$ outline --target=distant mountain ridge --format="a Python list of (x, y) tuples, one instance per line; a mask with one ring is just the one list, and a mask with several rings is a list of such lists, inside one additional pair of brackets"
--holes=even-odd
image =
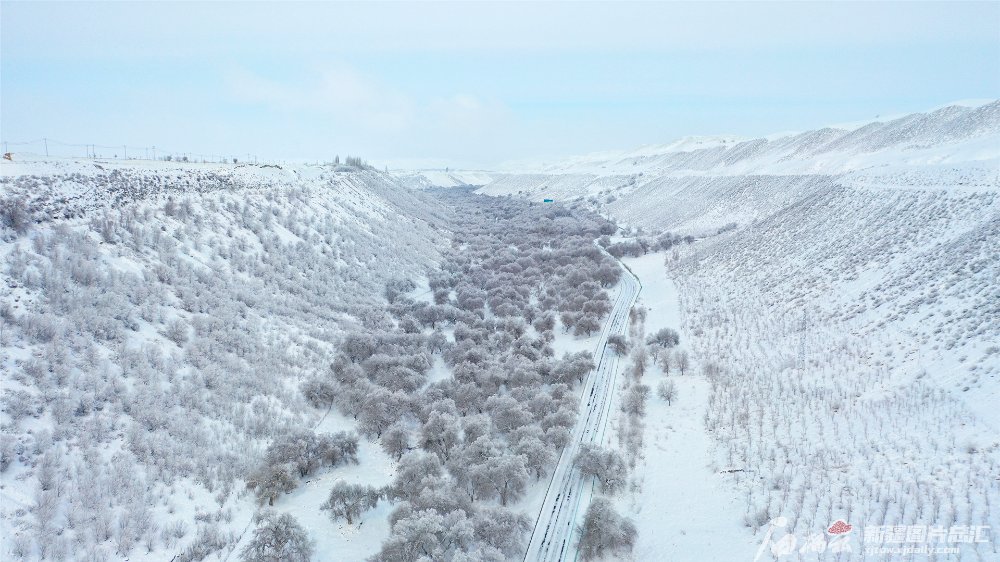
[(644, 146), (631, 151), (602, 153), (571, 158), (534, 171), (545, 173), (592, 173), (601, 175), (635, 171), (677, 171), (731, 173), (808, 173), (821, 171), (835, 174), (857, 168), (849, 163), (863, 164), (877, 153), (893, 152), (895, 156), (923, 154), (930, 161), (958, 158), (976, 160), (1000, 156), (1000, 100), (975, 107), (953, 105), (925, 113), (916, 113), (885, 121), (875, 121), (856, 128), (826, 127), (795, 134), (747, 139), (731, 136), (687, 137), (668, 144)]

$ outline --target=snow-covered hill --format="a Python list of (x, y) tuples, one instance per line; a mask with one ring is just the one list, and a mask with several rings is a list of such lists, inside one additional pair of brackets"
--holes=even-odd
[(463, 170), (450, 170), (425, 170), (398, 172), (394, 172), (394, 176), (403, 184), (413, 189), (446, 188), (465, 186), (480, 186), (491, 183), (494, 173), (485, 171)]
[[(0, 332), (3, 402), (0, 454), (4, 476), (0, 499), (3, 545), (0, 557), (60, 559), (75, 552), (93, 558), (191, 559), (236, 543), (230, 533), (246, 530), (256, 502), (239, 484), (257, 464), (271, 437), (293, 428), (318, 426), (323, 414), (308, 404), (297, 386), (306, 378), (327, 371), (343, 330), (370, 322), (374, 303), (382, 306), (385, 282), (398, 277), (419, 278), (440, 259), (439, 250), (450, 241), (443, 212), (426, 197), (375, 171), (346, 168), (59, 160), (2, 162), (0, 184), (5, 226), (0, 244)], [(389, 479), (379, 447), (363, 442), (358, 453), (368, 477)], [(354, 423), (329, 415), (322, 430), (349, 430)]]
[[(661, 273), (678, 287), (684, 342), (693, 351), (712, 390), (703, 411), (719, 485), (745, 497), (745, 513), (696, 513), (691, 519), (713, 521), (726, 516), (755, 528), (780, 515), (790, 518), (788, 530), (802, 538), (840, 519), (862, 526), (893, 525), (1000, 525), (994, 506), (1000, 499), (995, 475), (1000, 471), (1000, 414), (1000, 258), (1000, 101), (971, 107), (955, 106), (887, 121), (751, 140), (705, 139), (703, 148), (687, 140), (678, 145), (576, 159), (538, 171), (498, 176), (482, 193), (573, 201), (600, 210), (638, 237), (654, 238), (665, 232), (696, 237), (693, 243), (675, 245), (661, 256)], [(703, 482), (700, 476), (676, 474), (652, 463), (643, 477), (647, 489), (686, 489), (683, 483), (662, 484), (661, 479), (691, 478), (691, 488)], [(997, 557), (996, 538), (985, 544), (963, 545), (960, 560)], [(631, 503), (643, 529), (652, 507), (640, 492)]]
[(646, 146), (630, 151), (610, 152), (571, 158), (544, 167), (537, 171), (546, 174), (589, 174), (595, 176), (648, 174), (700, 175), (779, 174), (833, 174), (891, 163), (921, 164), (961, 162), (997, 158), (1000, 153), (996, 140), (1000, 127), (1000, 100), (973, 107), (959, 105), (949, 106), (927, 113), (918, 113), (887, 121), (874, 121), (861, 125), (830, 127), (793, 134), (781, 134), (752, 139), (731, 136), (689, 137), (667, 144)]

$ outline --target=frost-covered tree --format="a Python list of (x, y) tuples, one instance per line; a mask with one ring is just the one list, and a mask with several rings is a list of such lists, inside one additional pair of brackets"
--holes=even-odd
[(588, 352), (579, 352), (572, 354), (565, 354), (552, 370), (552, 374), (554, 378), (554, 382), (560, 382), (570, 384), (577, 382), (582, 382), (585, 376), (595, 368), (592, 355)]
[(309, 403), (315, 407), (320, 408), (329, 408), (333, 403), (337, 396), (337, 388), (333, 382), (317, 376), (306, 380), (299, 388)]
[(514, 451), (524, 458), (526, 467), (533, 472), (536, 478), (542, 478), (555, 463), (555, 454), (551, 448), (538, 437), (530, 435), (518, 441)]
[(363, 433), (369, 436), (380, 437), (384, 430), (399, 419), (406, 412), (401, 404), (403, 400), (382, 386), (375, 386), (362, 400), (358, 414), (358, 429)]
[(677, 390), (676, 385), (673, 380), (667, 379), (669, 380), (661, 381), (657, 388), (657, 392), (658, 396), (670, 405), (677, 397)]
[(578, 547), (583, 560), (595, 560), (609, 553), (620, 555), (631, 551), (634, 546), (637, 535), (636, 527), (632, 521), (618, 514), (608, 499), (601, 497), (597, 497), (592, 500), (585, 515), (584, 521), (579, 530), (580, 536)]
[(669, 374), (672, 364), (671, 352), (665, 349), (661, 349), (655, 352), (655, 359), (656, 363), (665, 374)]
[(289, 466), (282, 464), (277, 465), (266, 465), (251, 474), (246, 481), (247, 488), (254, 491), (260, 501), (267, 500), (269, 506), (273, 506), (276, 498), (294, 490), (298, 483)]
[(616, 353), (619, 355), (625, 355), (628, 350), (628, 343), (624, 335), (614, 334), (608, 337), (607, 342), (608, 346)]
[(345, 519), (348, 525), (352, 525), (354, 520), (364, 511), (376, 507), (381, 495), (380, 491), (370, 486), (355, 484), (349, 484), (343, 481), (338, 481), (332, 488), (327, 500), (321, 505), (320, 510), (329, 510), (331, 519), (335, 522), (341, 518)]
[(625, 462), (617, 452), (597, 446), (585, 444), (581, 448), (575, 460), (576, 465), (583, 475), (595, 477), (605, 492), (614, 493), (625, 485), (627, 477), (628, 468)]
[(632, 384), (626, 392), (622, 400), (622, 408), (627, 414), (640, 417), (645, 415), (646, 401), (650, 390), (649, 386), (642, 384)]
[(678, 350), (675, 354), (674, 362), (681, 375), (685, 375), (687, 370), (690, 368), (690, 359), (687, 351), (683, 350)]
[(485, 464), (487, 478), (500, 497), (501, 505), (506, 506), (509, 501), (519, 499), (524, 493), (529, 479), (525, 458), (519, 455), (502, 454), (488, 459)]
[(396, 423), (389, 427), (381, 436), (381, 444), (383, 449), (389, 456), (398, 461), (410, 448), (410, 433), (403, 424)]
[(278, 437), (271, 444), (265, 454), (265, 462), (272, 466), (285, 464), (295, 467), (299, 477), (305, 477), (324, 464), (335, 465), (345, 462), (357, 462), (357, 439), (355, 435), (344, 432), (333, 434), (316, 434), (309, 430), (299, 430)]
[(605, 263), (598, 267), (594, 274), (595, 279), (605, 287), (609, 287), (617, 283), (621, 275), (621, 269), (613, 264), (609, 263)]
[(392, 523), (392, 535), (383, 545), (379, 553), (370, 559), (374, 562), (415, 562), (419, 560), (452, 560), (471, 551), (474, 544), (474, 528), (465, 511), (457, 510), (443, 514), (433, 509), (408, 511)]
[(576, 320), (573, 331), (574, 335), (581, 336), (588, 336), (600, 329), (600, 323), (598, 315), (594, 313), (586, 313), (579, 316)]
[(405, 500), (417, 497), (428, 482), (433, 483), (442, 475), (442, 463), (437, 455), (417, 450), (413, 450), (403, 455), (398, 464), (396, 474), (396, 478), (387, 491), (391, 498)]
[(390, 304), (395, 302), (402, 295), (416, 288), (416, 284), (413, 280), (405, 278), (398, 278), (392, 280), (387, 283), (384, 292), (385, 297)]
[(481, 543), (497, 549), (507, 557), (515, 557), (523, 551), (524, 547), (523, 541), (526, 534), (531, 528), (531, 520), (524, 515), (499, 507), (483, 507), (473, 518), (473, 524), (475, 531), (475, 536)]
[(305, 530), (292, 515), (286, 513), (278, 514), (271, 510), (265, 510), (255, 515), (254, 520), (257, 526), (249, 543), (241, 552), (241, 559), (247, 562), (306, 562), (312, 559), (314, 548), (314, 543)]
[(450, 297), (450, 290), (443, 288), (438, 288), (433, 290), (433, 300), (436, 305), (443, 305), (449, 301)]
[(18, 234), (22, 234), (26, 231), (30, 224), (31, 220), (25, 199), (21, 197), (12, 197), (0, 200), (0, 222), (5, 227), (9, 228)]
[(427, 421), (422, 427), (420, 435), (420, 446), (426, 450), (436, 453), (443, 461), (447, 461), (452, 450), (460, 441), (461, 427), (458, 419), (454, 414), (432, 411)]
[(640, 380), (644, 375), (646, 371), (648, 363), (648, 357), (647, 348), (643, 345), (640, 344), (633, 349), (631, 356), (632, 363), (631, 370), (631, 374), (636, 380)]
[(536, 331), (540, 332), (544, 332), (553, 330), (555, 326), (556, 318), (554, 314), (550, 313), (540, 314), (540, 316), (534, 320), (532, 324)]
[(647, 338), (647, 344), (658, 346), (667, 349), (677, 346), (679, 343), (679, 335), (675, 330), (668, 328), (663, 328)]
[(486, 408), (490, 412), (494, 427), (502, 431), (508, 432), (525, 425), (531, 422), (531, 416), (525, 409), (516, 399), (509, 395), (495, 395), (486, 400)]
[(377, 342), (370, 334), (352, 333), (345, 337), (341, 348), (350, 359), (355, 362), (359, 362), (367, 359), (374, 354), (377, 348)]

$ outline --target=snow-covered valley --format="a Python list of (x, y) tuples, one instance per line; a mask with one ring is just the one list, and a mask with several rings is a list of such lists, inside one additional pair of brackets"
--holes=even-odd
[(226, 164), (22, 157), (0, 164), (0, 299), (0, 401), (0, 558), (59, 560), (618, 560), (911, 560), (912, 554), (867, 549), (926, 543), (886, 540), (896, 528), (946, 531), (933, 560), (992, 560), (1000, 558), (1000, 184), (1000, 101), (971, 107), (955, 106), (884, 122), (756, 139), (694, 138), (632, 151), (584, 156), (532, 170), (380, 172), (367, 166)]

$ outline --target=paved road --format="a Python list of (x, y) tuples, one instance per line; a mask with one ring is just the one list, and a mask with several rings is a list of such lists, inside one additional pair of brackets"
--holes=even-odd
[(625, 358), (620, 357), (608, 347), (607, 340), (610, 335), (628, 333), (629, 313), (641, 287), (634, 275), (623, 267), (623, 274), (616, 290), (613, 307), (603, 327), (595, 353), (595, 367), (585, 381), (579, 410), (580, 416), (572, 433), (572, 440), (564, 449), (554, 470), (524, 558), (525, 562), (575, 560), (577, 551), (575, 534), (577, 526), (589, 504), (592, 493), (592, 480), (583, 478), (572, 464), (582, 444), (602, 443), (608, 420), (616, 378), (624, 365)]

